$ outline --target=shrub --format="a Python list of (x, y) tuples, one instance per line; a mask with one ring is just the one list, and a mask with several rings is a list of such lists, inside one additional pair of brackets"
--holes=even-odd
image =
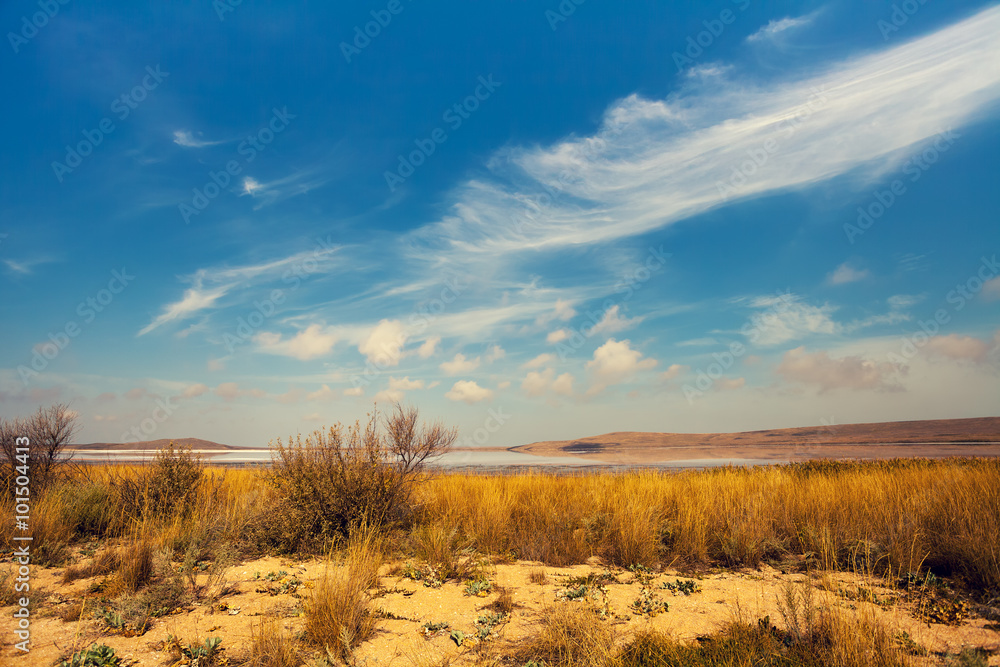
[(161, 516), (168, 516), (175, 513), (185, 514), (192, 507), (203, 479), (204, 465), (198, 456), (193, 454), (190, 447), (176, 448), (171, 440), (168, 446), (158, 451), (148, 475), (148, 481), (146, 485), (146, 507)]
[(124, 468), (113, 471), (111, 485), (116, 489), (117, 503), (125, 517), (132, 522), (139, 522), (148, 517), (168, 518), (175, 515), (188, 516), (197, 500), (204, 478), (204, 464), (199, 457), (192, 452), (190, 446), (177, 448), (171, 440), (166, 447), (158, 450), (152, 463), (137, 470), (133, 468)]
[(63, 519), (76, 537), (101, 537), (107, 535), (116, 525), (120, 516), (112, 489), (105, 484), (83, 479), (74, 483), (65, 484), (59, 491), (62, 508)]
[(403, 408), (397, 404), (393, 412), (382, 421), (375, 412), (364, 427), (357, 423), (348, 429), (338, 424), (325, 431), (319, 430), (304, 439), (299, 435), (283, 444), (279, 438), (275, 445), (275, 458), (271, 479), (281, 497), (279, 506), (287, 507), (291, 515), (280, 522), (286, 532), (276, 539), (290, 549), (299, 549), (315, 540), (326, 541), (349, 537), (358, 526), (388, 529), (406, 525), (414, 514), (413, 490), (423, 478), (426, 459), (445, 453), (458, 435), (454, 429), (446, 429), (439, 423), (417, 427), (417, 410)]

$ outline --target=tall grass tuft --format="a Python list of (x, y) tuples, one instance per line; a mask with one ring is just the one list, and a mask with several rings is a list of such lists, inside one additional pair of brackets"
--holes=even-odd
[(376, 612), (372, 606), (368, 591), (378, 584), (378, 571), (383, 561), (385, 546), (384, 538), (368, 527), (358, 528), (343, 552), (344, 564), (337, 566), (328, 561), (325, 572), (316, 584), (312, 595), (305, 604), (306, 634), (312, 642), (324, 648), (331, 655), (348, 663), (353, 648), (373, 635), (376, 625)]
[(602, 667), (613, 664), (616, 653), (615, 635), (610, 625), (600, 619), (594, 609), (584, 604), (559, 604), (542, 611), (543, 621), (539, 632), (527, 639), (516, 651), (516, 657), (519, 664), (542, 664), (552, 667)]
[(245, 660), (240, 664), (244, 667), (297, 667), (303, 663), (301, 651), (295, 639), (281, 627), (277, 620), (262, 622), (259, 626), (251, 629), (251, 644)]

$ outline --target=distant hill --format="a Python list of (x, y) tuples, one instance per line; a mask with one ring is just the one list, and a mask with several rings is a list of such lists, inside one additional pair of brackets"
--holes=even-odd
[(193, 450), (235, 451), (246, 450), (252, 448), (227, 445), (196, 438), (174, 438), (172, 439), (161, 439), (149, 441), (122, 443), (98, 443), (70, 445), (66, 449), (83, 450), (158, 450), (167, 446), (172, 441), (176, 447), (189, 447)]
[(570, 456), (605, 461), (644, 462), (702, 458), (757, 457), (802, 460), (809, 458), (968, 455), (997, 455), (1000, 450), (1000, 417), (851, 424), (766, 430), (731, 433), (675, 433), (619, 432), (562, 441), (546, 441), (511, 447), (511, 451), (544, 456)]

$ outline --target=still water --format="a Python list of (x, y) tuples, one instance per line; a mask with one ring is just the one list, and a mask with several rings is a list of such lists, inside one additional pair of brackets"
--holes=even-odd
[[(563, 469), (582, 469), (594, 467), (620, 469), (640, 466), (611, 464), (602, 461), (573, 457), (546, 457), (507, 451), (460, 451), (449, 453), (428, 462), (433, 465), (448, 469), (482, 469), (486, 470), (511, 468), (552, 467)], [(261, 449), (220, 453), (216, 450), (193, 450), (194, 454), (200, 455), (208, 462), (215, 465), (238, 466), (249, 466), (266, 465), (271, 461), (271, 450)], [(138, 463), (151, 461), (156, 453), (148, 450), (126, 450), (84, 451), (78, 450), (73, 452), (73, 460), (80, 463), (96, 464), (107, 463)], [(770, 459), (727, 458), (723, 459), (690, 459), (648, 464), (640, 467), (675, 469), (716, 467), (729, 465), (738, 466), (749, 466), (782, 463), (786, 461)]]

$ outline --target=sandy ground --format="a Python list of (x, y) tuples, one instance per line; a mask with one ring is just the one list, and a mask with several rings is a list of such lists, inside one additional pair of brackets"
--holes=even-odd
[[(670, 571), (646, 575), (601, 566), (599, 562), (568, 568), (554, 568), (524, 561), (486, 566), (484, 571), (495, 587), (485, 598), (466, 595), (464, 583), (449, 581), (438, 588), (426, 587), (421, 582), (390, 574), (399, 564), (384, 566), (373, 604), (391, 618), (380, 619), (375, 637), (356, 649), (357, 665), (430, 665), (448, 655), (454, 665), (473, 664), (477, 652), (487, 647), (477, 642), (475, 621), (498, 596), (499, 587), (510, 588), (516, 608), (487, 641), (501, 647), (534, 633), (547, 605), (588, 604), (559, 597), (570, 578), (608, 572), (615, 580), (589, 602), (607, 610), (608, 620), (623, 639), (637, 629), (652, 626), (669, 632), (681, 640), (691, 641), (740, 616), (751, 621), (767, 615), (780, 627), (782, 618), (776, 602), (787, 582), (809, 580), (822, 604), (834, 604), (846, 609), (869, 610), (932, 652), (958, 651), (964, 647), (982, 647), (994, 652), (989, 665), (1000, 665), (1000, 632), (985, 627), (991, 621), (971, 616), (956, 626), (919, 621), (914, 602), (899, 599), (900, 593), (848, 574), (783, 573), (765, 565), (760, 570), (715, 572), (693, 577)], [(9, 631), (1, 637), (0, 664), (46, 666), (95, 642), (106, 644), (137, 665), (173, 665), (164, 644), (169, 635), (198, 644), (211, 635), (222, 638), (223, 655), (235, 665), (251, 637), (251, 630), (267, 619), (276, 619), (293, 634), (303, 630), (302, 601), (327, 566), (322, 560), (293, 561), (268, 557), (231, 567), (227, 575), (232, 591), (213, 604), (195, 603), (156, 620), (141, 637), (128, 637), (108, 630), (102, 622), (84, 615), (84, 620), (65, 622), (59, 619), (71, 608), (96, 602), (95, 596), (86, 594), (97, 579), (84, 579), (61, 585), (62, 568), (32, 569), (33, 591), (42, 598), (32, 620), (32, 650), (27, 656), (14, 650)], [(631, 606), (645, 588), (656, 599), (669, 603), (669, 610), (654, 617), (637, 613)], [(663, 589), (662, 584), (679, 580), (695, 582), (702, 590), (688, 596)], [(871, 588), (883, 605), (853, 599), (859, 586)], [(420, 629), (424, 623), (449, 623), (448, 629), (428, 637)], [(468, 637), (461, 648), (449, 637), (452, 630), (462, 631)], [(529, 574), (543, 570), (548, 583), (530, 583)], [(293, 593), (285, 585), (293, 577), (302, 582)], [(0, 613), (10, 620), (13, 608), (5, 607)]]

